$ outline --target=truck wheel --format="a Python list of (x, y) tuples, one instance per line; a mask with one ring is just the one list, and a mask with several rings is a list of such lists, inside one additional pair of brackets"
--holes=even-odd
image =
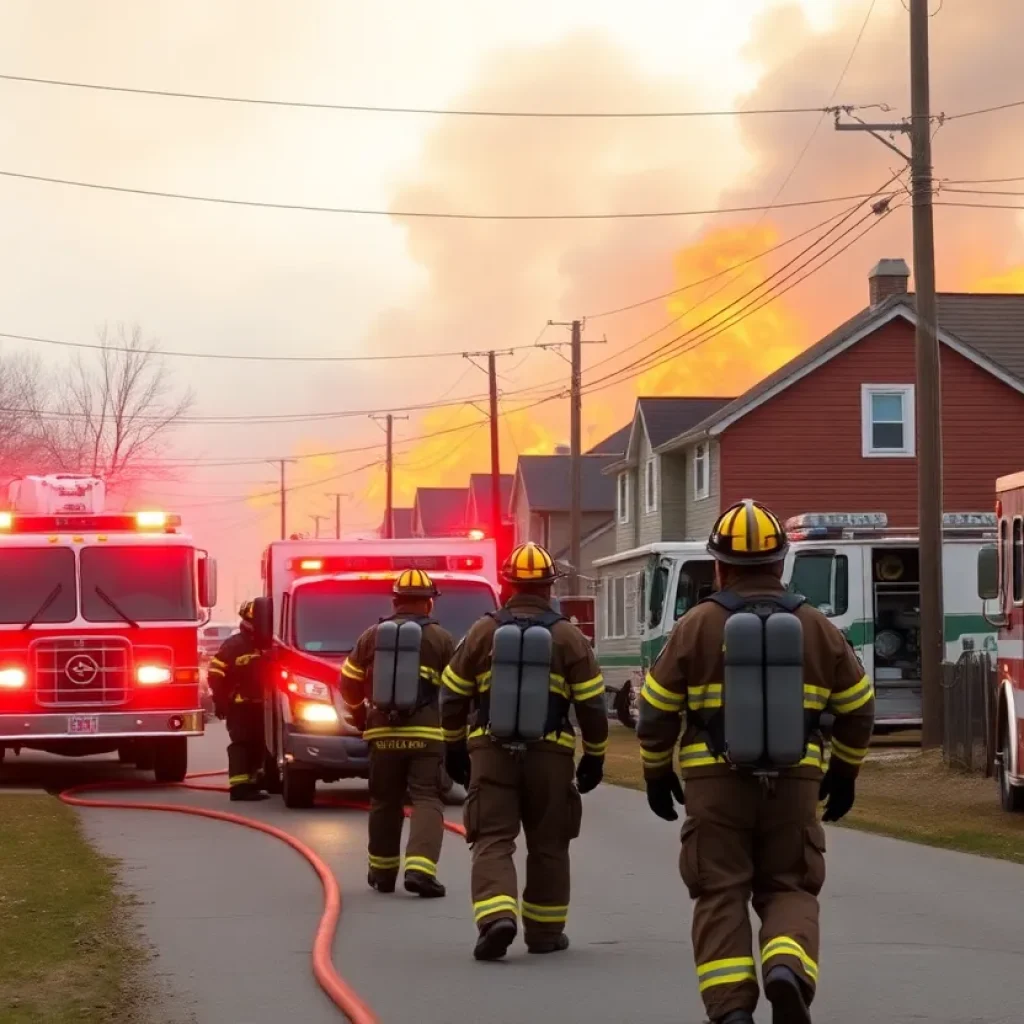
[(1009, 724), (1003, 730), (1000, 755), (997, 761), (997, 776), (1000, 792), (1000, 800), (1003, 810), (1010, 812), (1024, 812), (1024, 787), (1016, 787), (1011, 784), (1010, 772), (1011, 752), (1010, 744), (1011, 740)]
[(156, 740), (154, 752), (154, 771), (156, 781), (160, 783), (180, 783), (185, 779), (188, 767), (188, 756), (187, 739), (183, 737), (168, 737)]
[(136, 768), (143, 771), (153, 770), (155, 766), (155, 741), (137, 741), (133, 746), (133, 758)]
[(274, 794), (280, 794), (282, 791), (282, 776), (276, 762), (276, 758), (269, 750), (264, 755), (263, 776), (263, 787), (267, 793)]
[(118, 745), (117, 751), (118, 759), (120, 764), (129, 765), (134, 765), (136, 753), (133, 743), (129, 742)]
[(290, 764), (285, 764), (281, 777), (282, 785), (282, 795), (285, 806), (291, 809), (307, 809), (312, 807), (314, 803), (317, 778), (315, 774), (307, 769), (300, 768)]

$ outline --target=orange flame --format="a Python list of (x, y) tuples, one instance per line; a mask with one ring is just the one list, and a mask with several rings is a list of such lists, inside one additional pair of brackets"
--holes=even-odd
[(1008, 270), (996, 273), (986, 273), (976, 278), (967, 290), (971, 292), (982, 293), (1024, 294), (1024, 266), (1018, 266)]

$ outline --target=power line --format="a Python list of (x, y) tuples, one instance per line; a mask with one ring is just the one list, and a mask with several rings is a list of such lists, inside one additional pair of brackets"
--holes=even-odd
[(1018, 100), (1005, 103), (949, 115), (941, 115), (944, 121), (951, 121), (996, 112), (1000, 112), (1005, 110), (1024, 106), (1024, 100)]
[[(385, 114), (535, 119), (638, 119), (683, 118), (801, 114), (822, 112), (822, 108), (808, 107), (767, 108), (735, 110), (602, 111), (537, 111), (443, 108), (397, 107), (233, 96), (104, 84), (6, 74), (0, 74), (0, 80), (12, 82), (113, 93), (260, 106)], [(884, 105), (854, 105), (848, 109), (865, 109)]]
[(995, 203), (991, 204), (962, 202), (960, 201), (935, 201), (932, 205), (947, 207), (977, 209), (1006, 210), (1024, 210), (1024, 205)]
[[(120, 186), (4, 170), (0, 170), (1, 177), (108, 192), (213, 204), (269, 209), (361, 216), (476, 221), (589, 221), (670, 218), (756, 212), (766, 208), (760, 205), (730, 208), (658, 211), (635, 211), (608, 213), (513, 214), (396, 210), (344, 207), (334, 207), (205, 196)], [(863, 195), (849, 195), (778, 204), (778, 208), (807, 207), (867, 198)]]
[(979, 179), (943, 179), (940, 183), (939, 191), (950, 185), (979, 184), (992, 184), (1011, 183), (1024, 181), (1024, 176), (1012, 176), (1008, 177)]

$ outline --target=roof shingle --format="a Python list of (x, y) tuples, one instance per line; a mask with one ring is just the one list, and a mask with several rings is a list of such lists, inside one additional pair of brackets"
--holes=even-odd
[(466, 531), (465, 519), (468, 488), (417, 488), (414, 504), (415, 516), (423, 535), (429, 537), (448, 536), (457, 535)]
[[(518, 472), (522, 480), (531, 510), (543, 512), (569, 512), (571, 499), (569, 482), (571, 458), (566, 455), (521, 455), (518, 462)], [(581, 456), (581, 512), (613, 512), (615, 505), (615, 479), (602, 475), (602, 470), (620, 457), (613, 455), (588, 455)]]

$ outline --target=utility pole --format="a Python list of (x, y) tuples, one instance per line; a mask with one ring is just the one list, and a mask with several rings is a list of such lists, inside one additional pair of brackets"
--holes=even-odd
[(351, 496), (347, 493), (335, 492), (328, 492), (325, 496), (334, 498), (335, 502), (335, 535), (336, 539), (341, 539), (341, 498)]
[[(940, 356), (937, 327), (932, 178), (928, 0), (909, 0), (910, 40), (911, 116), (909, 124), (839, 124), (836, 112), (836, 129), (867, 131), (908, 160), (911, 170), (916, 327), (915, 339), (920, 610), (920, 637), (922, 684), (922, 748), (940, 747), (943, 733), (942, 665), (944, 660), (943, 553), (942, 540), (943, 477)], [(909, 133), (911, 145), (910, 157), (878, 133)]]
[(281, 459), (277, 460), (270, 460), (279, 464), (280, 484), (279, 482), (280, 494), (280, 539), (287, 539), (287, 516), (286, 497), (287, 493), (285, 473), (285, 468), (287, 464), (293, 464), (297, 460), (291, 459)]
[[(393, 452), (393, 425), (395, 419), (408, 419), (408, 416), (397, 417), (388, 412), (383, 418), (385, 422), (386, 444), (386, 488), (384, 522), (384, 535), (386, 539), (392, 539), (394, 534), (393, 521), (393, 471), (394, 467)], [(372, 416), (371, 418), (377, 420), (382, 417)]]
[(313, 519), (315, 527), (315, 533), (314, 535), (316, 539), (320, 539), (320, 521), (329, 519), (329, 516), (318, 514), (311, 514), (310, 518)]
[(503, 518), (501, 510), (500, 465), (498, 422), (498, 396), (496, 362), (496, 354), (492, 349), (488, 354), (490, 432), (491, 512), (492, 535), (497, 546), (502, 547), (502, 528)]

